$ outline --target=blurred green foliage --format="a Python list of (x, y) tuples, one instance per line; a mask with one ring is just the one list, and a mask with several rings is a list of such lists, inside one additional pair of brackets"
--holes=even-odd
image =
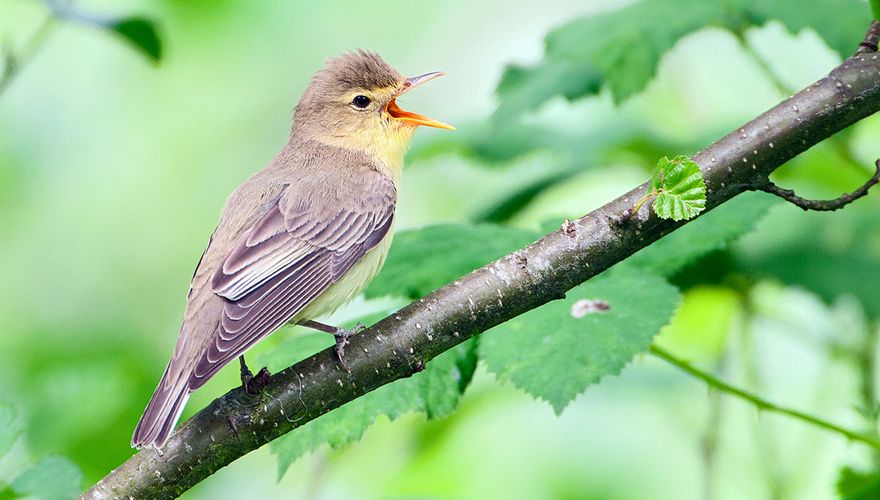
[(707, 2), (699, 0), (645, 0), (605, 15), (583, 17), (552, 31), (546, 38), (545, 55), (540, 65), (531, 68), (511, 67), (506, 71), (498, 88), (502, 103), (498, 110), (498, 119), (509, 119), (510, 115), (535, 110), (553, 96), (561, 95), (571, 100), (598, 93), (606, 85), (617, 103), (643, 90), (654, 76), (661, 56), (671, 49), (682, 37), (709, 26), (718, 26), (731, 31), (741, 37), (749, 28), (762, 25), (772, 20), (780, 21), (794, 33), (808, 26), (816, 30), (831, 47), (844, 57), (853, 52), (853, 26), (864, 30), (867, 11), (864, 2), (857, 0), (812, 0), (807, 8), (798, 0), (738, 0), (723, 2)]
[(395, 244), (380, 275), (368, 287), (364, 294), (369, 298), (393, 295), (416, 299), (489, 262), (530, 243), (540, 235), (536, 232), (488, 224), (475, 225), (436, 225), (413, 231), (407, 231), (395, 237)]
[[(97, 480), (131, 454), (128, 439), (173, 346), (188, 280), (227, 193), (274, 154), (286, 138), (291, 107), (322, 59), (359, 46), (376, 50), (406, 74), (445, 68), (450, 76), (407, 98), (412, 109), (462, 125), (455, 134), (420, 130), (405, 173), (394, 245), (386, 267), (362, 299), (328, 321), (341, 323), (380, 316), (529, 241), (564, 219), (576, 217), (649, 178), (660, 156), (692, 153), (821, 75), (856, 47), (867, 25), (868, 6), (860, 0), (686, 2), (647, 0), (639, 2), (550, 0), (539, 5), (494, 2), (405, 5), (387, 0), (356, 8), (346, 4), (139, 2), (124, 7), (97, 0), (76, 3), (77, 16), (55, 24), (43, 44), (0, 95), (0, 312), (5, 330), (0, 342), (0, 466), (0, 496), (30, 495), (62, 498)], [(521, 316), (431, 362), (423, 373), (383, 388), (312, 422), (263, 449), (220, 471), (185, 496), (192, 498), (349, 497), (700, 498), (870, 496), (876, 489), (877, 453), (776, 415), (760, 415), (740, 401), (707, 397), (704, 386), (650, 357), (641, 357), (652, 339), (723, 378), (768, 397), (869, 433), (877, 433), (876, 367), (880, 225), (875, 195), (833, 214), (806, 213), (760, 193), (739, 197), (640, 252), (609, 274), (571, 291), (568, 298)], [(874, 117), (801, 156), (776, 174), (774, 180), (810, 197), (834, 197), (864, 181), (877, 151), (880, 122)], [(330, 344), (331, 339), (293, 329), (273, 335), (254, 350), (257, 361), (275, 370)], [(0, 7), (0, 28), (13, 52), (25, 46), (50, 11), (37, 1), (11, 0)], [(229, 368), (191, 398), (188, 415), (237, 383), (237, 371)], [(582, 299), (606, 301), (612, 309), (574, 318), (571, 309)], [(149, 65), (94, 26), (106, 27), (160, 66)]]
[(156, 62), (161, 61), (162, 51), (162, 44), (157, 32), (155, 24), (150, 20), (139, 17), (126, 17), (128, 18), (115, 19), (106, 23), (107, 28), (122, 37), (143, 53), (147, 57)]

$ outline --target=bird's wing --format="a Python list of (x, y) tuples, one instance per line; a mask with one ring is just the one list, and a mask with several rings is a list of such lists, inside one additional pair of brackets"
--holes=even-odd
[(226, 300), (222, 316), (213, 338), (197, 361), (190, 380), (191, 390), (197, 388), (225, 364), (237, 357), (259, 340), (284, 324), (348, 271), (352, 265), (386, 236), (391, 226), (396, 200), (396, 188), (391, 179), (377, 174), (378, 182), (372, 182), (359, 193), (326, 193), (322, 195), (298, 196), (301, 191), (295, 191), (288, 187), (274, 206), (241, 236), (229, 254), (212, 276), (210, 283), (212, 291)]

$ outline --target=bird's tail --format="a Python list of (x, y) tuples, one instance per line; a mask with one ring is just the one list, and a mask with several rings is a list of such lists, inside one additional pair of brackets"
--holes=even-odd
[(183, 410), (191, 392), (189, 385), (189, 374), (185, 372), (175, 374), (171, 372), (171, 363), (169, 363), (161, 380), (135, 429), (131, 442), (132, 446), (139, 449), (150, 446), (160, 450), (164, 446)]

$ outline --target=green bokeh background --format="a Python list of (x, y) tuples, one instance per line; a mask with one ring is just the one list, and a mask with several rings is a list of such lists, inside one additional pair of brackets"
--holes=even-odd
[[(406, 108), (461, 126), (459, 132), (420, 129), (413, 152), (484, 122), (495, 107), (494, 89), (506, 63), (537, 61), (547, 31), (574, 17), (611, 9), (625, 2), (604, 1), (291, 2), (83, 1), (76, 8), (103, 14), (144, 14), (158, 21), (166, 51), (160, 66), (151, 65), (118, 39), (100, 30), (73, 24), (59, 24), (44, 47), (0, 98), (0, 398), (16, 406), (26, 431), (11, 455), (0, 461), (0, 482), (8, 482), (17, 465), (60, 453), (81, 467), (89, 486), (130, 455), (129, 436), (166, 363), (176, 337), (189, 279), (229, 191), (269, 160), (287, 139), (292, 107), (323, 59), (357, 47), (375, 50), (405, 74), (444, 70), (449, 75), (405, 97)], [(394, 422), (380, 420), (359, 443), (338, 451), (321, 450), (298, 461), (280, 481), (268, 447), (244, 457), (187, 493), (185, 498), (703, 498), (710, 489), (717, 498), (830, 498), (841, 466), (867, 464), (867, 450), (835, 436), (725, 397), (714, 407), (704, 386), (655, 359), (641, 356), (622, 374), (590, 389), (557, 417), (550, 406), (496, 381), (481, 367), (456, 414), (436, 422), (414, 414)], [(860, 339), (875, 328), (880, 302), (876, 286), (880, 251), (878, 200), (870, 198), (836, 214), (806, 214), (791, 206), (778, 205), (735, 249), (705, 260), (676, 278), (685, 289), (685, 302), (661, 341), (677, 351), (768, 397), (858, 429), (865, 424), (855, 409), (860, 381), (851, 361), (836, 354), (835, 345)], [(749, 32), (750, 55), (729, 32), (709, 29), (686, 38), (662, 59), (658, 76), (643, 94), (615, 108), (606, 94), (572, 104), (553, 99), (528, 120), (556, 129), (562, 137), (603, 136), (637, 124), (644, 134), (699, 148), (782, 99), (777, 83), (797, 90), (824, 74), (840, 60), (811, 30), (790, 35), (778, 24)], [(488, 165), (453, 154), (415, 154), (404, 175), (396, 230), (449, 221), (466, 222), (521, 183), (552, 172), (560, 158), (545, 150), (504, 165)], [(510, 222), (531, 229), (547, 219), (582, 214), (648, 178), (647, 153), (636, 145), (607, 151), (580, 174), (538, 196)], [(778, 181), (809, 196), (832, 197), (859, 184), (877, 155), (880, 122), (874, 117), (854, 127), (849, 136), (854, 163), (831, 145), (821, 145), (779, 172)], [(32, 0), (4, 0), (0, 5), (0, 34), (19, 44), (41, 22), (46, 9)], [(237, 383), (238, 369), (228, 368), (191, 398), (186, 417)], [(331, 320), (340, 321), (401, 304), (401, 300), (358, 301)], [(717, 453), (707, 460), (705, 431), (719, 411)], [(263, 352), (297, 331), (288, 328), (256, 347)], [(754, 57), (762, 56), (780, 82), (774, 83)]]

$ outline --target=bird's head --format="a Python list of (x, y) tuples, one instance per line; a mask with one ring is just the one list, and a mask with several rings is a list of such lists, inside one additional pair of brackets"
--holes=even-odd
[(328, 60), (324, 68), (316, 73), (296, 108), (294, 118), (293, 135), (301, 139), (314, 140), (364, 152), (391, 162), (402, 161), (402, 157), (416, 128), (422, 126), (453, 129), (450, 125), (400, 108), (395, 100), (406, 92), (444, 73), (434, 72), (408, 78), (403, 76), (376, 54), (361, 50)]

